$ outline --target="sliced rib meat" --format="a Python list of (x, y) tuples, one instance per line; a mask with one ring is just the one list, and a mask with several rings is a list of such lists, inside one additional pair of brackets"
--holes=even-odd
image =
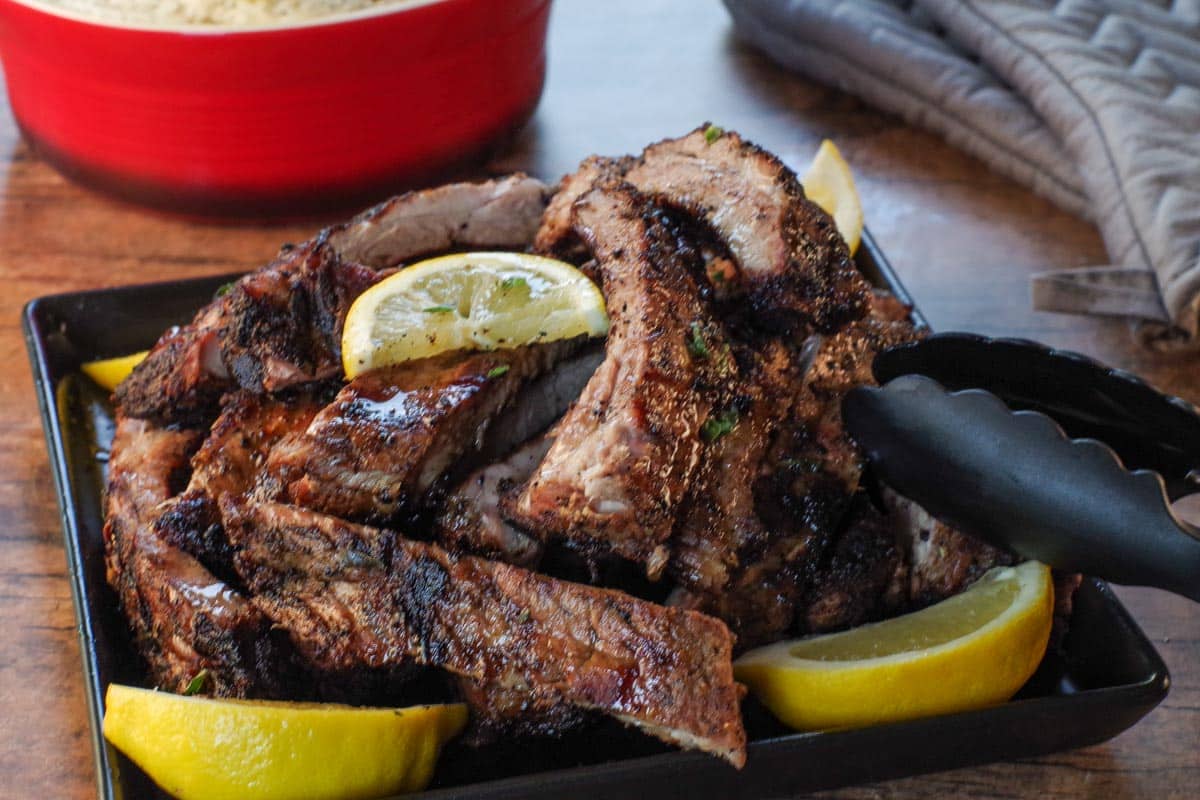
[(270, 397), (243, 391), (229, 396), (224, 401), (221, 414), (213, 424), (204, 442), (191, 460), (192, 474), (187, 487), (189, 492), (199, 491), (216, 500), (228, 494), (238, 496), (252, 495), (255, 499), (274, 500), (283, 498), (285, 476), (267, 470), (269, 454), (281, 441), (301, 435), (325, 404), (319, 394), (297, 393), (287, 397)]
[(701, 451), (700, 428), (713, 410), (713, 395), (701, 389), (699, 383), (718, 384), (715, 365), (692, 357), (687, 345), (692, 324), (707, 324), (709, 318), (689, 266), (677, 254), (673, 235), (656, 209), (632, 190), (619, 186), (591, 190), (572, 206), (572, 227), (596, 258), (611, 321), (604, 360), (573, 407), (556, 428), (554, 444), (509, 512), (516, 523), (545, 537), (563, 538), (585, 552), (612, 553), (645, 564), (649, 575), (659, 575), (667, 561), (666, 541)]
[(288, 674), (287, 659), (266, 618), (241, 595), (222, 582), (187, 553), (162, 539), (154, 529), (160, 506), (174, 493), (181, 478), (186, 478), (187, 459), (201, 437), (197, 432), (167, 430), (145, 421), (119, 416), (109, 466), (105, 536), (108, 581), (116, 590), (155, 685), (180, 693), (203, 670), (209, 671), (205, 691), (220, 696), (281, 696)]
[(512, 403), (526, 382), (544, 373), (579, 346), (579, 342), (569, 341), (487, 352), (457, 352), (385, 368), (361, 375), (343, 388), (331, 404), (318, 413), (303, 435), (290, 438), (275, 448), (269, 460), (270, 471), (299, 476), (287, 487), (290, 498), (302, 506), (358, 520), (384, 521), (425, 508), (431, 498), (447, 488), (446, 480), (467, 473), (464, 462), (483, 450), (490, 426)]
[(411, 661), (432, 665), (489, 686), (529, 687), (529, 696), (604, 713), (667, 741), (713, 753), (741, 766), (745, 757), (745, 735), (738, 706), (742, 688), (732, 678), (730, 632), (719, 622), (696, 612), (666, 608), (614, 591), (567, 583), (501, 563), (470, 557), (454, 557), (440, 548), (293, 507), (262, 503), (249, 506), (227, 500), (224, 515), (238, 552), (237, 565), (264, 612), (289, 633), (297, 650), (322, 668), (378, 666)]
[(739, 561), (739, 550), (770, 535), (761, 520), (754, 490), (766, 463), (770, 447), (790, 419), (792, 408), (810, 354), (777, 340), (761, 340), (754, 352), (743, 352), (741, 360), (751, 363), (751, 368), (738, 377), (737, 392), (742, 401), (738, 420), (731, 430), (705, 448), (701, 465), (675, 525), (669, 571), (672, 578), (691, 595), (711, 598), (723, 594)]
[(166, 542), (187, 552), (224, 581), (237, 583), (232, 567), (232, 552), (221, 525), (218, 502), (224, 495), (249, 496), (262, 500), (281, 499), (285, 490), (285, 476), (267, 469), (267, 459), (272, 448), (283, 438), (301, 434), (322, 405), (310, 395), (299, 394), (283, 399), (241, 391), (225, 397), (221, 413), (191, 461), (192, 474), (185, 491), (161, 506), (154, 524), (156, 531)]
[(797, 324), (810, 325), (821, 331), (835, 331), (844, 323), (861, 317), (867, 310), (868, 284), (853, 264), (847, 248), (831, 217), (807, 199), (795, 174), (774, 156), (729, 131), (713, 139), (704, 125), (681, 138), (665, 140), (646, 148), (637, 164), (625, 173), (625, 180), (659, 202), (681, 208), (709, 225), (728, 247), (739, 269), (735, 279), (746, 292), (756, 316), (763, 323), (789, 328)]
[(189, 325), (169, 328), (152, 348), (147, 356), (115, 390), (115, 403), (125, 413), (134, 417), (189, 423), (203, 420), (229, 384), (229, 375), (221, 359), (220, 342), (232, 299), (227, 295), (217, 297), (198, 313)]
[(502, 178), (478, 183), (456, 183), (401, 195), (365, 212), (349, 222), (331, 229), (326, 238), (341, 260), (360, 263), (377, 269), (395, 266), (411, 258), (452, 250), (481, 248), (521, 249), (531, 243), (549, 196), (549, 188), (540, 181), (519, 173)]
[(737, 636), (739, 649), (778, 639), (794, 626), (797, 611), (817, 577), (857, 487), (862, 467), (861, 455), (841, 426), (841, 399), (852, 386), (872, 383), (870, 364), (877, 351), (917, 336), (909, 321), (890, 321), (896, 310), (883, 298), (878, 299), (881, 310), (831, 336), (822, 337), (810, 365), (804, 351), (777, 340), (774, 358), (769, 347), (759, 345), (760, 363), (745, 391), (753, 400), (743, 421), (712, 451), (713, 465), (693, 488), (674, 543), (672, 573), (681, 584), (671, 601), (706, 611), (726, 621)]
[(303, 245), (285, 247), (273, 263), (241, 279), (197, 315), (191, 324), (168, 332), (116, 392), (117, 403), (128, 415), (166, 421), (211, 420), (221, 393), (235, 386), (258, 392), (273, 392), (340, 374), (340, 329), (351, 302), (401, 261), (448, 248), (522, 247), (532, 240), (545, 204), (545, 187), (540, 182), (520, 175), (476, 184), (455, 184), (399, 196), (347, 224), (328, 229)]
[(532, 569), (541, 558), (542, 542), (503, 518), (501, 507), (503, 499), (513, 496), (527, 480), (547, 453), (553, 441), (552, 436), (540, 436), (522, 446), (502, 460), (476, 471), (447, 497), (437, 521), (437, 537), (450, 552), (464, 552)]
[(1015, 557), (980, 540), (962, 533), (934, 518), (917, 504), (885, 488), (883, 495), (898, 546), (903, 551), (910, 570), (904, 596), (910, 606), (920, 608), (959, 593), (992, 567), (1012, 565), (1019, 561)]
[(568, 258), (575, 253), (581, 244), (572, 228), (573, 222), (572, 217), (574, 204), (587, 192), (599, 185), (617, 183), (634, 162), (633, 157), (615, 158), (592, 156), (583, 161), (575, 172), (564, 176), (546, 208), (533, 243), (534, 251)]
[[(553, 441), (553, 435), (542, 434), (569, 409), (602, 360), (603, 351), (590, 345), (582, 353), (560, 362), (549, 372), (524, 385), (510, 407), (491, 427), (492, 432), (501, 431), (502, 435), (490, 436), (480, 455), (485, 466), (475, 471), (447, 496), (436, 522), (437, 534), (441, 542), (453, 552), (465, 552), (527, 567), (537, 564), (543, 549), (540, 539), (514, 525), (503, 517), (502, 507), (510, 503), (544, 457)], [(521, 443), (514, 450), (513, 441)]]

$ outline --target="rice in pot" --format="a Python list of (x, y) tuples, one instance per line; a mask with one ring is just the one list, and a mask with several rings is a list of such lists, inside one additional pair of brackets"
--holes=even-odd
[(318, 18), (380, 6), (399, 5), (406, 0), (45, 0), (49, 4), (80, 15), (103, 21), (137, 25), (209, 25), (227, 27), (250, 26)]

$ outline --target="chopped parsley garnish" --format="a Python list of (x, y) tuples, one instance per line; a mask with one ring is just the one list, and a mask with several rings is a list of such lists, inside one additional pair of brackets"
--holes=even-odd
[(703, 336), (699, 323), (693, 321), (690, 326), (690, 334), (686, 340), (686, 344), (689, 354), (695, 358), (706, 359), (709, 357), (710, 353), (708, 346)]
[(530, 620), (531, 616), (529, 609), (525, 607), (520, 613), (517, 618), (518, 623), (522, 624), (526, 623)]
[(216, 290), (215, 297), (221, 298), (226, 295), (234, 288), (236, 281), (231, 281), (222, 285)]
[(196, 694), (203, 689), (209, 678), (210, 674), (208, 668), (202, 668), (192, 679), (182, 693), (186, 696), (191, 696)]
[(523, 277), (517, 276), (513, 276), (504, 279), (500, 284), (500, 288), (503, 290), (509, 290), (517, 288), (524, 288), (528, 287), (528, 281)]
[(704, 130), (704, 137), (707, 144), (711, 144), (718, 140), (724, 133), (723, 127), (711, 124)]
[(426, 313), (435, 313), (439, 314), (446, 313), (451, 313), (456, 309), (452, 306), (446, 305), (438, 305), (429, 307), (422, 309)]
[(739, 413), (734, 407), (712, 416), (702, 425), (700, 430), (701, 438), (707, 443), (713, 443), (733, 430), (739, 420)]
[(502, 376), (511, 370), (509, 365), (499, 365), (489, 370), (485, 376), (489, 379), (496, 378)]

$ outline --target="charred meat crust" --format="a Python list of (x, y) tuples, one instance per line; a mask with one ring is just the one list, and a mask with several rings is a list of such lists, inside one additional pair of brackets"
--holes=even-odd
[(240, 573), (256, 595), (255, 603), (291, 636), (296, 648), (315, 664), (330, 668), (412, 662), (433, 665), (488, 686), (516, 687), (549, 706), (559, 703), (602, 712), (663, 739), (717, 754), (740, 766), (744, 762), (745, 735), (738, 706), (743, 689), (732, 678), (732, 637), (721, 622), (694, 612), (660, 607), (615, 591), (567, 583), (502, 563), (450, 555), (440, 548), (289, 506), (259, 503), (250, 507), (227, 498), (223, 510)]
[(168, 499), (174, 474), (186, 468), (187, 458), (200, 439), (198, 432), (165, 430), (141, 420), (119, 417), (109, 470), (106, 523), (104, 531), (108, 577), (133, 628), (135, 639), (156, 685), (180, 693), (201, 670), (208, 670), (209, 679), (203, 690), (219, 696), (282, 696), (288, 674), (287, 657), (266, 618), (242, 596), (219, 580), (190, 555), (162, 538), (155, 528), (161, 504)]
[(232, 566), (232, 551), (222, 529), (217, 501), (227, 494), (271, 500), (283, 497), (287, 475), (268, 469), (267, 461), (272, 448), (283, 439), (300, 435), (321, 407), (320, 399), (308, 394), (295, 394), (285, 399), (240, 391), (224, 397), (221, 413), (191, 460), (191, 475), (184, 492), (161, 505), (154, 524), (156, 532), (167, 542), (192, 556), (223, 581), (239, 589), (240, 585)]
[(737, 635), (740, 649), (775, 640), (796, 628), (798, 605), (803, 628), (803, 606), (856, 491), (862, 467), (861, 454), (845, 432), (840, 417), (841, 398), (853, 386), (871, 383), (870, 363), (878, 350), (919, 336), (908, 321), (892, 321), (896, 307), (882, 298), (873, 302), (872, 315), (848, 325), (837, 334), (821, 337), (814, 357), (805, 371), (803, 350), (776, 341), (774, 357), (769, 347), (760, 345), (760, 366), (751, 376), (751, 391), (756, 399), (741, 424), (713, 449), (711, 470), (697, 482), (676, 533), (671, 570), (682, 588), (674, 600), (722, 618)]

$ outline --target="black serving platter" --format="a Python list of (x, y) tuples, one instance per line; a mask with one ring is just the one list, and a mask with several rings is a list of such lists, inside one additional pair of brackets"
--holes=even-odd
[[(744, 707), (750, 742), (747, 765), (740, 771), (704, 754), (674, 751), (612, 725), (549, 742), (500, 744), (477, 751), (451, 745), (443, 756), (432, 786), (422, 797), (503, 800), (511, 798), (585, 796), (592, 798), (730, 798), (775, 797), (995, 761), (1027, 757), (1103, 742), (1132, 725), (1162, 700), (1169, 688), (1167, 667), (1104, 582), (1086, 579), (1077, 595), (1069, 633), (1013, 701), (990, 709), (849, 731), (797, 733), (785, 729), (751, 698)], [(146, 677), (105, 574), (102, 535), (102, 492), (112, 421), (107, 395), (78, 372), (79, 363), (146, 349), (168, 326), (186, 322), (230, 276), (225, 276), (42, 297), (25, 306), (23, 323), (57, 491), (80, 638), (100, 798), (126, 800), (164, 797), (138, 768), (107, 744), (101, 734), (104, 691), (111, 682), (145, 684)], [(912, 304), (909, 296), (869, 235), (865, 233), (857, 262), (868, 278)]]

